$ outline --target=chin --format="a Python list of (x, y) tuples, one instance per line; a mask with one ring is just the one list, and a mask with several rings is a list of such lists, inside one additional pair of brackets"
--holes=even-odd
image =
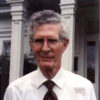
[(48, 67), (54, 67), (54, 65), (50, 64), (42, 64), (39, 66)]
[(54, 64), (50, 63), (45, 63), (45, 62), (41, 64), (39, 64), (40, 67), (49, 68), (54, 68)]

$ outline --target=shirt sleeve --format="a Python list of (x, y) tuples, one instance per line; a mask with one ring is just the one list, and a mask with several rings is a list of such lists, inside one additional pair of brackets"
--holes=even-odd
[(4, 98), (3, 100), (19, 100), (17, 94), (16, 90), (13, 86), (9, 85), (11, 86), (7, 86), (9, 87), (7, 88), (5, 93)]

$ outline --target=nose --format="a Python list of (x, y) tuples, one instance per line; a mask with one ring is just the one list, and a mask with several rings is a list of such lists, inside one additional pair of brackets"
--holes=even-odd
[(50, 50), (50, 46), (49, 48), (48, 43), (46, 39), (43, 44), (42, 49), (44, 51), (49, 51)]

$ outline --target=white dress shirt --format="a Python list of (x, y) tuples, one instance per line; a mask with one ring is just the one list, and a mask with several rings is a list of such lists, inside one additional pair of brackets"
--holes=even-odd
[[(67, 71), (62, 68), (61, 68), (54, 78), (52, 80), (56, 85), (53, 89), (54, 92), (56, 93), (58, 100), (96, 100), (96, 99), (93, 86), (91, 82), (84, 78), (80, 76)], [(47, 79), (44, 77), (39, 68), (36, 71), (32, 72), (27, 75), (23, 76), (23, 77), (18, 79), (10, 84), (7, 89), (5, 93), (4, 100), (43, 100), (43, 98), (47, 91), (47, 88), (43, 85), (42, 85)]]

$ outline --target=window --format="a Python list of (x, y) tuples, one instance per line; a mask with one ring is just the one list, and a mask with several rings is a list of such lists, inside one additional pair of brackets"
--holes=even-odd
[(87, 78), (93, 83), (95, 83), (95, 60), (96, 56), (95, 58), (96, 49), (96, 45), (95, 41), (88, 41), (87, 44)]
[(10, 56), (9, 58), (10, 50), (10, 44), (11, 46), (10, 40), (6, 40), (4, 41), (3, 42), (3, 53), (4, 54), (0, 55), (0, 81), (1, 79), (0, 84), (0, 100), (4, 100), (3, 99), (4, 94), (9, 82), (9, 75), (10, 61)]
[(4, 0), (0, 0), (0, 5), (5, 4), (7, 2)]
[(74, 72), (77, 73), (78, 71), (78, 57), (76, 55), (74, 58)]
[(11, 44), (12, 43), (8, 40), (4, 41), (3, 53), (6, 54), (10, 54)]

